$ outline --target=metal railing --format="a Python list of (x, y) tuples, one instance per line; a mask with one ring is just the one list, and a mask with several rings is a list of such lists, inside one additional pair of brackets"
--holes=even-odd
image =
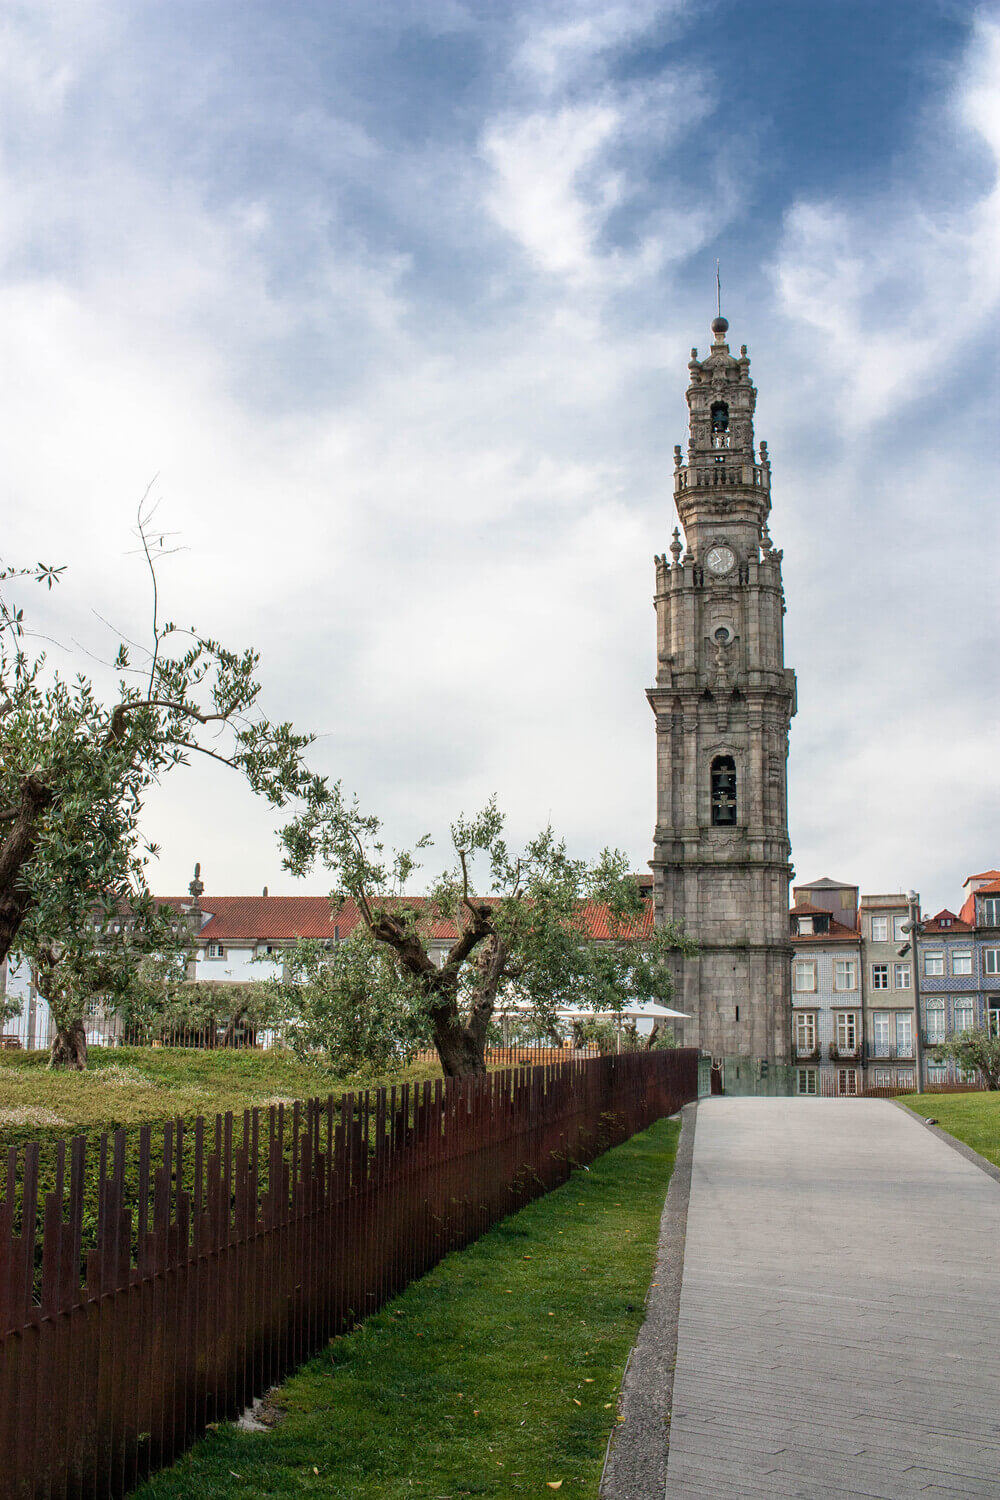
[(886, 1043), (870, 1041), (866, 1046), (866, 1055), (868, 1059), (880, 1061), (887, 1060), (896, 1060), (913, 1063), (915, 1054), (913, 1043), (907, 1044)]
[[(94, 1151), (84, 1136), (58, 1144), (51, 1164), (37, 1143), (8, 1153), (0, 1212), (0, 1497), (121, 1496), (192, 1443), (210, 1423), (234, 1417), (339, 1331), (352, 1326), (451, 1251), (470, 1242), (505, 1215), (566, 1180), (576, 1162), (584, 1162), (698, 1096), (698, 1052), (686, 1049), (579, 1059), (543, 1067), (498, 1071), (467, 1081), (443, 1081), (246, 1111), (238, 1124), (231, 1114), (166, 1126), (154, 1157), (150, 1128), (101, 1136)], [(52, 1183), (38, 1211), (40, 1168)]]

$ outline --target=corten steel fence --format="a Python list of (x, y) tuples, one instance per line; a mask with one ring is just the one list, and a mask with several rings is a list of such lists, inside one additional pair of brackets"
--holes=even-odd
[[(469, 1081), (406, 1086), (245, 1112), (238, 1128), (231, 1115), (166, 1127), (154, 1156), (148, 1127), (129, 1145), (124, 1131), (101, 1137), (94, 1160), (83, 1136), (58, 1146), (54, 1191), (45, 1195), (36, 1232), (40, 1145), (9, 1151), (0, 1219), (0, 1496), (11, 1497), (119, 1496), (178, 1455), (212, 1422), (233, 1417), (336, 1333), (361, 1320), (449, 1251), (470, 1242), (503, 1216), (564, 1181), (573, 1168), (697, 1096), (697, 1053), (692, 1049), (577, 1060), (530, 1069), (500, 1071)], [(86, 1243), (84, 1205), (96, 1184), (97, 1218), (92, 1246)], [(135, 1217), (126, 1185), (134, 1182)]]

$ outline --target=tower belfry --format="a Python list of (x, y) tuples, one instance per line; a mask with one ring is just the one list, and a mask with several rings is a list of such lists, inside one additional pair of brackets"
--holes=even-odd
[(756, 398), (746, 346), (734, 357), (726, 341), (728, 321), (720, 315), (712, 321), (713, 346), (703, 361), (692, 349), (688, 385), (689, 431), (687, 458), (675, 447), (674, 500), (685, 540), (675, 529), (672, 547), (656, 560), (657, 677), (647, 695), (657, 720), (657, 808), (653, 860), (656, 920), (681, 922), (700, 945), (698, 957), (677, 960), (675, 1003), (693, 1017), (684, 1027), (684, 1041), (717, 1055), (783, 1060), (790, 1056), (790, 946), (788, 926), (789, 847), (786, 784), (789, 722), (795, 711), (795, 675), (784, 666), (782, 553), (772, 546), (767, 525), (770, 508), (770, 466), (766, 442), (756, 448), (753, 423)]

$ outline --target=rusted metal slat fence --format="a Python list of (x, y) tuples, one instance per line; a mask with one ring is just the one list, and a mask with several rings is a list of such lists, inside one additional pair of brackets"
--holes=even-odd
[[(467, 1083), (439, 1082), (248, 1111), (237, 1125), (231, 1115), (166, 1126), (154, 1152), (148, 1126), (130, 1143), (124, 1131), (102, 1137), (92, 1158), (83, 1137), (59, 1145), (53, 1191), (44, 1195), (38, 1234), (39, 1145), (8, 1153), (0, 1212), (0, 1497), (119, 1496), (188, 1447), (209, 1423), (233, 1417), (332, 1336), (363, 1318), (451, 1250), (470, 1242), (500, 1218), (565, 1180), (571, 1169), (697, 1096), (697, 1053), (687, 1049), (586, 1059), (500, 1072)], [(96, 1187), (96, 1223), (88, 1247), (84, 1210)]]

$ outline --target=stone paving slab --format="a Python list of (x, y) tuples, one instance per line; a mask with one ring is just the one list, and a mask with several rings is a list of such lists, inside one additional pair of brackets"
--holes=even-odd
[(1000, 1186), (907, 1112), (883, 1100), (713, 1099), (699, 1105), (690, 1187), (666, 1485), (666, 1500), (863, 1497), (867, 1500), (964, 1500), (976, 1496), (1000, 1497)]

